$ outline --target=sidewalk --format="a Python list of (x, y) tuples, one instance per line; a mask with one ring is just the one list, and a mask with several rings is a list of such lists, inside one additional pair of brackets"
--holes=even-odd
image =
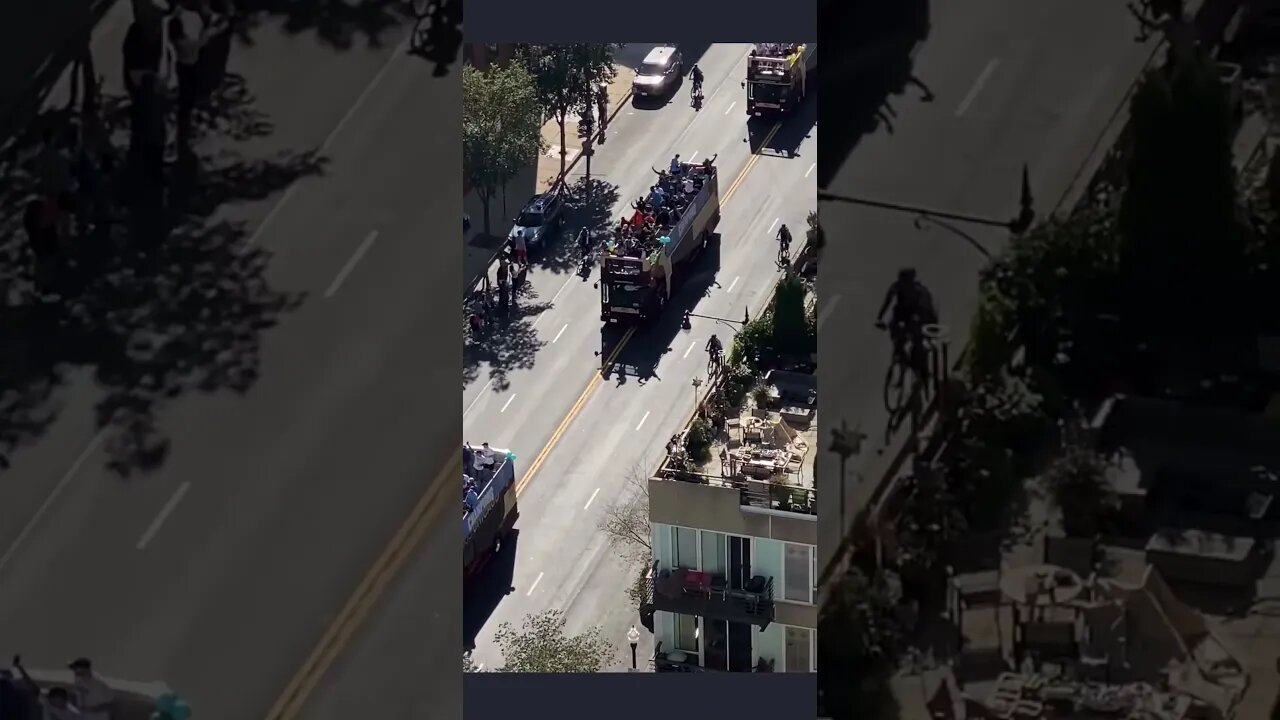
[[(471, 228), (463, 233), (464, 247), (464, 293), (473, 286), (487, 269), (504, 241), (512, 217), (530, 196), (545, 191), (557, 182), (560, 170), (560, 136), (558, 124), (552, 120), (544, 124), (541, 133), (548, 147), (532, 168), (518, 174), (507, 185), (505, 193), (501, 191), (493, 199), (489, 210), (490, 234), (484, 234), (484, 212), (482, 203), (474, 192), (468, 192), (464, 198), (464, 213), (470, 217)], [(634, 70), (621, 64), (616, 64), (617, 74), (609, 86), (610, 118), (614, 118), (630, 100)], [(571, 171), (581, 156), (582, 144), (578, 137), (577, 116), (570, 116), (566, 122), (565, 143), (567, 154), (566, 174)]]

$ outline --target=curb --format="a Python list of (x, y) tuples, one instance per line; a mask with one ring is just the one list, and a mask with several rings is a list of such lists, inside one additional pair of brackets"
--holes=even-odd
[[(608, 117), (608, 124), (611, 124), (613, 120), (631, 100), (634, 94), (632, 90), (628, 90), (624, 96), (617, 102)], [(584, 154), (579, 152), (572, 161), (567, 164), (563, 173), (559, 173), (552, 185), (552, 188), (563, 183), (565, 177), (571, 172)], [(481, 276), (476, 276), (470, 280), (466, 286), (468, 291), (463, 296), (470, 295), (480, 282)], [(484, 272), (486, 275), (501, 251), (501, 244), (498, 250), (495, 250), (487, 264)], [(602, 131), (598, 129), (592, 138), (593, 146)], [(464, 179), (464, 200), (467, 193), (467, 186)], [(536, 171), (536, 159), (535, 161), (535, 173)], [(539, 181), (535, 178), (535, 183)]]

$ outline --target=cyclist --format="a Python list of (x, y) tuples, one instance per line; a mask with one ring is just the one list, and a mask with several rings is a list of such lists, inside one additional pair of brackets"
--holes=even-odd
[(714, 365), (718, 366), (722, 364), (723, 356), (723, 346), (717, 336), (713, 334), (707, 342), (706, 349)]
[(692, 94), (695, 96), (699, 96), (702, 94), (703, 74), (696, 62), (690, 70), (690, 76), (692, 84)]
[(885, 329), (884, 316), (892, 304), (891, 332), (896, 352), (901, 352), (904, 331), (910, 331), (914, 337), (919, 332), (923, 324), (936, 322), (936, 314), (931, 295), (928, 290), (918, 279), (914, 268), (905, 268), (899, 271), (897, 280), (890, 286), (877, 316), (876, 326), (881, 329)]
[(789, 229), (786, 224), (782, 224), (778, 231), (776, 238), (780, 246), (780, 255), (784, 256), (788, 255), (792, 238)]

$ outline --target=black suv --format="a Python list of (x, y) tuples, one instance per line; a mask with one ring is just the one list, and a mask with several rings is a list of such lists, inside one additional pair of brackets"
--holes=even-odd
[(508, 237), (514, 237), (523, 230), (528, 249), (532, 250), (543, 245), (552, 235), (561, 229), (564, 223), (564, 198), (560, 189), (533, 196), (513, 221), (514, 225)]

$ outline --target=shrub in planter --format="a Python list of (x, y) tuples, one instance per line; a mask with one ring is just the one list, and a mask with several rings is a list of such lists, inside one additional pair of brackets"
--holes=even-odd
[(745, 366), (736, 364), (728, 366), (723, 383), (723, 393), (724, 401), (727, 407), (740, 407), (755, 381), (754, 373)]
[(709, 421), (704, 418), (697, 418), (691, 425), (684, 441), (685, 448), (692, 460), (699, 464), (707, 462), (711, 458), (710, 450), (713, 439), (713, 430)]

